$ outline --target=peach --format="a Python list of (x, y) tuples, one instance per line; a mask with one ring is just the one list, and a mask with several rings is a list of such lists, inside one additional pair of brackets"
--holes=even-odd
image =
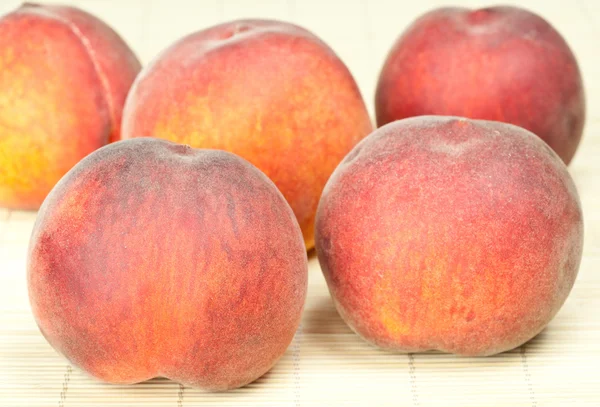
[(326, 186), (318, 208), (316, 226), (316, 247), (321, 266), (338, 311), (351, 328), (368, 341), (386, 349), (407, 352), (418, 352), (432, 349), (464, 355), (490, 355), (513, 349), (538, 334), (551, 320), (565, 301), (575, 281), (582, 253), (583, 225), (578, 194), (563, 162), (547, 145), (532, 133), (510, 124), (450, 117), (423, 116), (394, 122), (378, 129), (355, 147), (334, 172)]
[(37, 209), (57, 181), (83, 157), (112, 140), (119, 139), (122, 108), (129, 88), (141, 67), (133, 53), (119, 36), (105, 24), (91, 15), (76, 8), (61, 6), (42, 6), (27, 3), (0, 20), (0, 206), (19, 209)]
[(328, 46), (308, 31), (288, 23), (263, 20), (241, 20), (220, 25), (189, 35), (166, 50), (139, 75), (125, 104), (122, 137), (154, 136), (200, 148), (222, 149), (240, 155), (255, 165), (271, 178), (289, 202), (301, 226), (307, 248), (314, 246), (314, 217), (322, 189), (334, 168), (356, 143), (372, 130), (372, 125), (356, 83), (347, 68)]
[(51, 345), (73, 363), (97, 378), (114, 383), (135, 383), (157, 376), (167, 377), (184, 384), (211, 390), (231, 389), (249, 383), (268, 371), (287, 348), (299, 323), (307, 286), (307, 259), (300, 228), (287, 202), (271, 181), (250, 163), (230, 153), (213, 150), (198, 150), (159, 139), (145, 138), (114, 143), (96, 151), (81, 161), (57, 184), (41, 207), (31, 238), (28, 257), (28, 286), (32, 310), (41, 331)]
[(566, 42), (552, 26), (538, 15), (516, 7), (493, 7), (476, 10), (457, 8), (442, 8), (431, 11), (414, 22), (398, 39), (391, 50), (381, 72), (376, 94), (377, 122), (379, 126), (396, 120), (419, 115), (450, 115), (507, 122), (528, 129), (548, 143), (567, 164), (572, 160), (581, 138), (585, 119), (585, 101), (581, 75), (575, 58)]

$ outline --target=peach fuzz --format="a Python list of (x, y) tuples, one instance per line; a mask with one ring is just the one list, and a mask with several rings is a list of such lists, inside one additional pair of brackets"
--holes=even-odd
[(299, 324), (307, 287), (307, 258), (300, 229), (288, 204), (272, 182), (250, 163), (230, 153), (213, 150), (197, 150), (163, 140), (144, 138), (113, 143), (96, 151), (81, 161), (57, 184), (41, 207), (31, 238), (28, 257), (28, 288), (33, 313), (41, 331), (51, 345), (71, 362), (99, 379), (113, 383), (134, 383), (162, 375), (183, 384), (210, 390), (225, 390), (245, 385), (263, 375), (283, 355)]
[(242, 20), (223, 24), (190, 35), (171, 46), (143, 71), (135, 82), (126, 103), (122, 131), (122, 138), (146, 136), (158, 137), (200, 148), (222, 149), (240, 155), (255, 165), (274, 181), (292, 207), (301, 227), (307, 248), (314, 246), (314, 217), (322, 189), (334, 168), (354, 145), (372, 130), (372, 125), (358, 88), (348, 69), (327, 45), (305, 29), (288, 23), (264, 20)]
[(520, 126), (536, 134), (552, 147), (567, 165), (571, 162), (581, 139), (585, 121), (585, 98), (581, 74), (575, 57), (565, 40), (549, 23), (539, 16), (521, 8), (503, 6), (473, 10), (464, 8), (442, 8), (431, 11), (417, 19), (398, 39), (390, 51), (380, 75), (375, 101), (378, 126), (400, 119), (422, 115), (449, 115), (506, 122)]
[(547, 145), (532, 133), (510, 124), (449, 117), (424, 116), (394, 122), (378, 129), (356, 146), (335, 171), (326, 186), (318, 209), (316, 225), (316, 247), (321, 266), (338, 311), (346, 322), (367, 341), (387, 349), (405, 352), (418, 352), (432, 349), (464, 355), (490, 355), (513, 349), (535, 336), (548, 324), (564, 303), (574, 283), (582, 256), (583, 224), (578, 194), (563, 162)]
[(57, 181), (83, 157), (111, 141), (119, 139), (122, 108), (129, 88), (141, 67), (131, 50), (113, 30), (94, 16), (73, 7), (27, 4), (4, 16), (0, 20), (0, 206), (19, 209), (37, 209)]

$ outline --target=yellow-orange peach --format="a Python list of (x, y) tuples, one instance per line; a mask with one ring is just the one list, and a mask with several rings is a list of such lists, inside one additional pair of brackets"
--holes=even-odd
[(566, 299), (575, 280), (582, 254), (583, 223), (578, 194), (564, 164), (552, 149), (532, 133), (505, 123), (431, 116), (401, 120), (381, 127), (356, 146), (335, 171), (326, 186), (317, 213), (316, 246), (320, 262), (332, 296), (341, 315), (352, 328), (370, 342), (388, 349), (413, 352), (433, 349), (465, 355), (489, 355), (515, 348), (539, 333), (555, 315)]
[(43, 6), (28, 3), (0, 19), (0, 206), (22, 209), (37, 209), (53, 186), (71, 167), (88, 154), (111, 141), (119, 138), (122, 109), (129, 88), (140, 68), (139, 62), (123, 40), (108, 26), (93, 16), (78, 9), (64, 6)]
[(76, 365), (102, 380), (115, 383), (134, 383), (162, 375), (182, 383), (211, 390), (222, 390), (241, 386), (263, 375), (285, 351), (299, 323), (307, 286), (307, 258), (300, 229), (288, 204), (272, 182), (250, 163), (230, 153), (213, 150), (197, 150), (160, 139), (144, 138), (113, 143), (91, 154), (74, 167), (54, 188), (42, 206), (32, 234), (28, 260), (28, 286), (33, 313), (42, 332), (50, 344)]
[(347, 68), (328, 46), (308, 31), (288, 23), (259, 20), (244, 20), (227, 23), (192, 34), (170, 47), (142, 72), (134, 84), (125, 106), (122, 131), (123, 138), (150, 136), (162, 138), (200, 148), (211, 148), (229, 151), (246, 158), (271, 178), (289, 202), (300, 224), (308, 249), (314, 245), (314, 216), (322, 189), (334, 168), (354, 145), (372, 130), (371, 122), (356, 84)]

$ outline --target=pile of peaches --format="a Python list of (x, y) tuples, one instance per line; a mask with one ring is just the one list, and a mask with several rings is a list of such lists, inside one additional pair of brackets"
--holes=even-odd
[(27, 272), (31, 308), (43, 336), (68, 360), (101, 380), (116, 383), (135, 383), (159, 376), (212, 391), (241, 387), (266, 373), (284, 353), (298, 328), (307, 290), (307, 251), (314, 247), (338, 313), (355, 332), (374, 345), (396, 352), (444, 351), (461, 355), (490, 355), (516, 348), (539, 333), (557, 313), (574, 285), (582, 254), (583, 226), (579, 197), (567, 169), (581, 138), (585, 117), (584, 91), (576, 58), (558, 32), (541, 17), (519, 8), (499, 7), (476, 10), (443, 7), (421, 16), (397, 39), (382, 68), (375, 99), (378, 130), (374, 128), (358, 88), (347, 67), (323, 41), (307, 30), (287, 22), (243, 19), (199, 31), (176, 42), (143, 68), (125, 42), (102, 21), (76, 7), (25, 5), (0, 19), (0, 205), (6, 208), (39, 210), (29, 246)]

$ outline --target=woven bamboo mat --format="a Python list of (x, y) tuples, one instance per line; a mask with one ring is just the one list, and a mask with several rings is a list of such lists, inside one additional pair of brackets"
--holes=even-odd
[[(71, 366), (48, 345), (38, 331), (29, 309), (26, 287), (25, 268), (27, 244), (35, 217), (34, 213), (0, 210), (0, 406), (191, 406), (208, 405), (231, 406), (332, 406), (345, 405), (384, 406), (600, 406), (600, 213), (600, 16), (600, 3), (595, 0), (549, 1), (515, 1), (541, 14), (559, 28), (578, 56), (586, 85), (588, 100), (588, 119), (582, 145), (570, 169), (582, 199), (585, 221), (584, 255), (578, 279), (568, 301), (546, 330), (521, 348), (490, 358), (467, 358), (435, 353), (404, 355), (387, 353), (371, 347), (350, 331), (334, 310), (315, 256), (310, 259), (308, 298), (301, 326), (286, 354), (268, 374), (249, 386), (232, 392), (213, 394), (182, 386), (165, 379), (156, 379), (135, 386), (118, 386), (99, 383)], [(372, 111), (372, 97), (379, 68), (394, 37), (416, 16), (439, 3), (433, 0), (417, 2), (353, 0), (343, 1), (304, 0), (272, 1), (215, 0), (205, 2), (177, 0), (63, 0), (89, 10), (108, 22), (124, 35), (145, 63), (162, 48), (185, 33), (226, 20), (242, 17), (269, 17), (294, 21), (311, 29), (324, 38), (349, 65)], [(12, 9), (19, 1), (0, 0), (0, 14)], [(487, 3), (473, 0), (452, 2), (469, 6), (480, 6)]]

